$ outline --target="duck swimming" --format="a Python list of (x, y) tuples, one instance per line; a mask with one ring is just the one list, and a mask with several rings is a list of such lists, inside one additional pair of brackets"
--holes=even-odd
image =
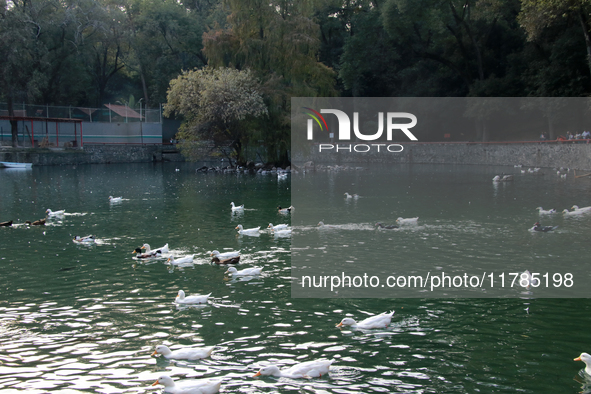
[(41, 219), (33, 222), (27, 221), (25, 221), (25, 224), (37, 226), (38, 225), (44, 226), (46, 223), (46, 219)]
[(152, 258), (161, 257), (162, 255), (160, 250), (151, 250), (148, 252), (142, 252), (142, 248), (137, 248), (131, 253), (136, 254), (135, 258), (141, 259)]
[(187, 255), (177, 260), (172, 256), (168, 257), (167, 263), (174, 265), (190, 264), (192, 263), (194, 259), (194, 255)]
[(289, 377), (287, 378), (305, 378), (320, 377), (328, 373), (331, 365), (334, 360), (319, 359), (319, 360), (305, 362), (297, 364), (285, 369), (281, 370), (275, 365), (266, 366), (260, 369), (253, 377), (262, 376)]
[(278, 230), (273, 232), (275, 238), (288, 237), (290, 237), (292, 232), (292, 230), (290, 229), (284, 229), (282, 230)]
[(57, 217), (64, 216), (65, 214), (65, 210), (52, 211), (51, 209), (46, 209), (47, 217), (51, 218), (52, 217)]
[(408, 218), (404, 218), (400, 217), (395, 221), (398, 223), (402, 225), (407, 224), (417, 224), (418, 222), (418, 218), (420, 217)]
[(271, 223), (270, 222), (268, 228), (269, 228), (273, 231), (286, 229), (290, 226), (287, 224), (282, 224), (274, 225)]
[(537, 221), (531, 229), (530, 229), (531, 231), (546, 232), (551, 231), (557, 228), (559, 226), (543, 226), (538, 222)]
[(244, 204), (243, 204), (239, 206), (235, 206), (234, 202), (231, 202), (231, 210), (233, 211), (237, 211), (244, 210)]
[(584, 370), (586, 374), (591, 376), (591, 355), (590, 355), (587, 353), (581, 353), (581, 355), (573, 360), (576, 361), (580, 361), (584, 362), (586, 366), (585, 370)]
[(220, 253), (219, 251), (215, 250), (211, 253), (212, 258), (212, 262), (214, 262), (217, 264), (236, 264), (239, 262), (241, 255), (240, 257), (240, 252), (230, 252)]
[(123, 198), (121, 197), (115, 197), (109, 196), (109, 202), (112, 203), (117, 203), (122, 202)]
[(259, 234), (260, 226), (255, 228), (244, 229), (242, 225), (240, 224), (234, 229), (237, 229), (239, 234), (251, 234), (249, 235)]
[(261, 267), (257, 267), (247, 268), (242, 270), (238, 270), (234, 267), (230, 267), (225, 273), (229, 274), (233, 276), (251, 276), (260, 275), (262, 272), (263, 268)]
[(12, 220), (10, 221), (0, 223), (0, 227), (8, 227), (12, 226), (13, 222)]
[(360, 329), (364, 329), (385, 328), (391, 323), (391, 319), (395, 311), (385, 312), (379, 315), (372, 316), (361, 321), (357, 322), (351, 318), (344, 318), (336, 327), (350, 326)]
[(379, 228), (386, 229), (395, 229), (400, 227), (396, 225), (384, 225), (380, 222), (377, 222), (375, 226)]
[(157, 345), (155, 350), (150, 356), (155, 356), (159, 354), (168, 359), (180, 359), (193, 360), (202, 359), (210, 356), (214, 349), (214, 346), (193, 348), (190, 347), (172, 351), (165, 345)]
[(170, 377), (166, 375), (161, 375), (152, 386), (159, 385), (165, 385), (164, 393), (179, 394), (213, 394), (219, 392), (221, 384), (221, 380), (213, 379), (185, 380), (176, 382)]
[(95, 236), (93, 235), (90, 235), (82, 237), (80, 236), (75, 236), (75, 238), (73, 240), (74, 242), (79, 243), (94, 243), (95, 241)]
[(280, 206), (278, 206), (278, 212), (281, 213), (285, 214), (290, 213), (293, 208), (293, 206), (287, 207), (289, 208), (283, 208)]
[(493, 182), (498, 182), (513, 181), (514, 178), (513, 175), (503, 175), (502, 177), (498, 175), (497, 175), (493, 178)]
[(536, 209), (538, 209), (540, 215), (545, 215), (557, 213), (555, 209), (545, 210), (541, 207), (537, 207)]
[(358, 199), (359, 197), (359, 195), (355, 194), (351, 195), (347, 192), (344, 193), (346, 199)]
[[(163, 246), (164, 247), (154, 249), (154, 251), (158, 251), (163, 254), (165, 253), (169, 253), (169, 248), (168, 243)], [(144, 243), (141, 248), (142, 250), (145, 249), (145, 253), (149, 253), (149, 252), (153, 251), (148, 243)]]
[(175, 303), (182, 304), (202, 304), (206, 303), (211, 293), (210, 293), (206, 295), (197, 295), (185, 296), (185, 294), (183, 290), (179, 290), (178, 294), (175, 300)]

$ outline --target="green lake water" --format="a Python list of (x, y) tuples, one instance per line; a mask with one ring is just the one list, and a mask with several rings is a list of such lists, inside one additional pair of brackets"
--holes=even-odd
[[(392, 234), (360, 229), (384, 242), (400, 235), (415, 258), (440, 258), (428, 244), (443, 248), (451, 241), (481, 239), (480, 225), (506, 230), (493, 231), (481, 245), (458, 244), (453, 259), (461, 264), (478, 256), (504, 256), (526, 252), (541, 259), (579, 260), (581, 265), (588, 264), (591, 217), (568, 220), (558, 216), (545, 221), (560, 228), (555, 234), (533, 234), (519, 231), (539, 218), (534, 208), (543, 204), (556, 208), (591, 205), (589, 180), (558, 179), (550, 175), (518, 178), (513, 184), (492, 186), (493, 175), (515, 169), (453, 166), (399, 166), (399, 173), (407, 190), (382, 217), (361, 214), (379, 191), (352, 190), (351, 174), (294, 174), (281, 181), (276, 176), (207, 174), (195, 173), (196, 164), (186, 163), (35, 167), (30, 170), (0, 170), (0, 221), (22, 222), (44, 218), (46, 209), (65, 209), (67, 215), (42, 227), (18, 226), (0, 229), (0, 392), (55, 393), (160, 393), (161, 389), (149, 386), (163, 373), (178, 379), (206, 377), (223, 378), (221, 392), (230, 393), (477, 393), (591, 393), (591, 378), (581, 373), (584, 363), (572, 361), (582, 352), (591, 352), (591, 300), (584, 298), (433, 299), (417, 298), (291, 298), (291, 238), (277, 238), (263, 231), (258, 237), (238, 236), (234, 227), (241, 223), (245, 228), (283, 223), (294, 224), (294, 235), (317, 236), (331, 246), (336, 238), (314, 227), (319, 220), (336, 224), (385, 222), (400, 216), (413, 216), (412, 206), (421, 206), (421, 228)], [(252, 378), (261, 365), (273, 363), (283, 366), (319, 358), (335, 359), (329, 375), (316, 379)], [(279, 214), (275, 207), (291, 205), (291, 183), (295, 177), (303, 177), (333, 192), (320, 202), (310, 193), (310, 203), (288, 216)], [(241, 267), (263, 266), (261, 277), (227, 280), (224, 268), (210, 263), (209, 254), (213, 250), (241, 250)], [(210, 358), (192, 362), (172, 362), (150, 356), (155, 346), (163, 343), (172, 348), (189, 345), (217, 346)], [(145, 242), (156, 248), (167, 243), (173, 256), (195, 255), (194, 265), (171, 269), (163, 260), (135, 261), (131, 252)], [(388, 329), (351, 331), (334, 327), (345, 315), (358, 319), (389, 310), (397, 310)], [(189, 294), (212, 294), (206, 306), (180, 307), (172, 303), (180, 288)], [(97, 236), (97, 245), (85, 246), (71, 242), (75, 235)], [(366, 197), (349, 203), (341, 197), (345, 191)], [(232, 214), (229, 202), (247, 205), (244, 213)], [(123, 197), (122, 203), (109, 204), (108, 196)]]

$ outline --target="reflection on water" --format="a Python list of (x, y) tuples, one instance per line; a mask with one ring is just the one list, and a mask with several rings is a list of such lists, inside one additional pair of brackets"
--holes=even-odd
[[(66, 209), (66, 215), (41, 226), (0, 227), (0, 263), (3, 269), (0, 305), (0, 389), (18, 392), (121, 392), (150, 393), (160, 390), (150, 385), (163, 373), (178, 379), (216, 377), (223, 378), (222, 392), (325, 392), (336, 393), (371, 392), (446, 393), (471, 392), (588, 392), (588, 386), (578, 373), (584, 366), (571, 360), (589, 349), (588, 326), (591, 303), (584, 299), (474, 299), (467, 300), (409, 299), (291, 299), (290, 237), (282, 238), (264, 230), (258, 237), (240, 236), (234, 228), (239, 224), (266, 229), (269, 223), (279, 224), (297, 220), (298, 210), (287, 216), (278, 213), (276, 207), (289, 205), (289, 183), (270, 176), (195, 174), (192, 165), (156, 164), (35, 168), (17, 173), (0, 172), (0, 221), (13, 220), (18, 223), (43, 217), (46, 209)], [(325, 222), (345, 227), (327, 231), (316, 228), (317, 221), (295, 226), (297, 231), (329, 238), (335, 234), (372, 231), (384, 241), (411, 233), (425, 245), (450, 228), (446, 221), (426, 220), (415, 227), (376, 231), (373, 219)], [(335, 359), (330, 374), (317, 379), (255, 378), (251, 377), (261, 366), (273, 363), (283, 367), (320, 358)], [(180, 346), (216, 346), (210, 358), (194, 361), (169, 361), (149, 356), (157, 345)], [(263, 274), (256, 277), (228, 278), (225, 267), (210, 263), (210, 251), (241, 251), (240, 269), (263, 266)], [(194, 265), (169, 267), (165, 259), (133, 260), (133, 250), (143, 244), (167, 245), (175, 257), (194, 253)], [(389, 328), (370, 330), (340, 329), (334, 326), (345, 317), (362, 318), (389, 310), (396, 310)], [(461, 233), (482, 232), (483, 211), (460, 213)], [(191, 306), (173, 304), (179, 288), (190, 294), (212, 294), (207, 304)], [(97, 244), (83, 245), (72, 242), (75, 235), (96, 235)], [(412, 168), (416, 177), (430, 179), (437, 167)], [(230, 201), (245, 203), (248, 209), (237, 218), (230, 210)], [(364, 197), (355, 202), (341, 204), (351, 210), (371, 199), (361, 192)], [(581, 196), (569, 195), (577, 203), (585, 198), (587, 189), (579, 184)], [(120, 204), (109, 204), (108, 195), (125, 197)], [(497, 198), (506, 199), (500, 186)], [(511, 243), (535, 242), (524, 238)], [(430, 215), (428, 206), (420, 217)], [(584, 219), (579, 219), (580, 226), (588, 226)]]

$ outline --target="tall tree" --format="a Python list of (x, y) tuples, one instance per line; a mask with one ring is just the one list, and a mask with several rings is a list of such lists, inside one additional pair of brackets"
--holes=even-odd
[(211, 66), (228, 66), (240, 69), (248, 68), (254, 71), (263, 83), (263, 89), (269, 110), (269, 120), (259, 125), (260, 137), (266, 144), (268, 160), (282, 163), (287, 162), (290, 138), (290, 96), (321, 96), (334, 95), (335, 72), (318, 60), (320, 34), (318, 26), (312, 18), (314, 10), (313, 2), (277, 0), (270, 1), (258, 0), (227, 0), (231, 12), (228, 29), (218, 28), (204, 34), (204, 51)]
[(205, 66), (207, 62), (202, 50), (202, 36), (208, 24), (208, 18), (215, 4), (204, 3), (200, 4), (199, 11), (192, 12), (189, 8), (174, 0), (132, 0), (125, 6), (129, 29), (130, 50), (125, 58), (125, 65), (138, 74), (141, 84), (145, 102), (155, 105), (165, 101), (169, 81), (177, 76), (181, 71)]
[[(25, 0), (20, 1), (15, 0), (8, 6), (6, 2), (0, 3), (0, 18), (2, 22), (0, 26), (0, 87), (8, 103), (8, 116), (15, 116), (14, 104), (18, 99), (22, 102), (32, 100), (40, 95), (40, 91), (46, 81), (43, 71), (47, 64), (45, 57), (47, 50), (40, 38), (43, 30), (42, 21), (44, 14), (51, 12), (55, 5), (53, 2)], [(18, 142), (18, 135), (17, 122), (11, 119), (12, 146), (16, 147)]]

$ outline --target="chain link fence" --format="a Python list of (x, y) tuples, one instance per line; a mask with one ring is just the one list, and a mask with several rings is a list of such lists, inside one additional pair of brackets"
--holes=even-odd
[[(129, 123), (133, 122), (158, 123), (162, 123), (161, 107), (155, 109), (138, 106), (131, 108), (126, 105), (106, 104), (101, 108), (61, 106), (37, 105), (25, 104), (13, 104), (14, 116), (19, 117), (28, 117), (49, 118), (72, 119), (88, 122)], [(0, 116), (9, 116), (7, 103), (0, 103)]]

